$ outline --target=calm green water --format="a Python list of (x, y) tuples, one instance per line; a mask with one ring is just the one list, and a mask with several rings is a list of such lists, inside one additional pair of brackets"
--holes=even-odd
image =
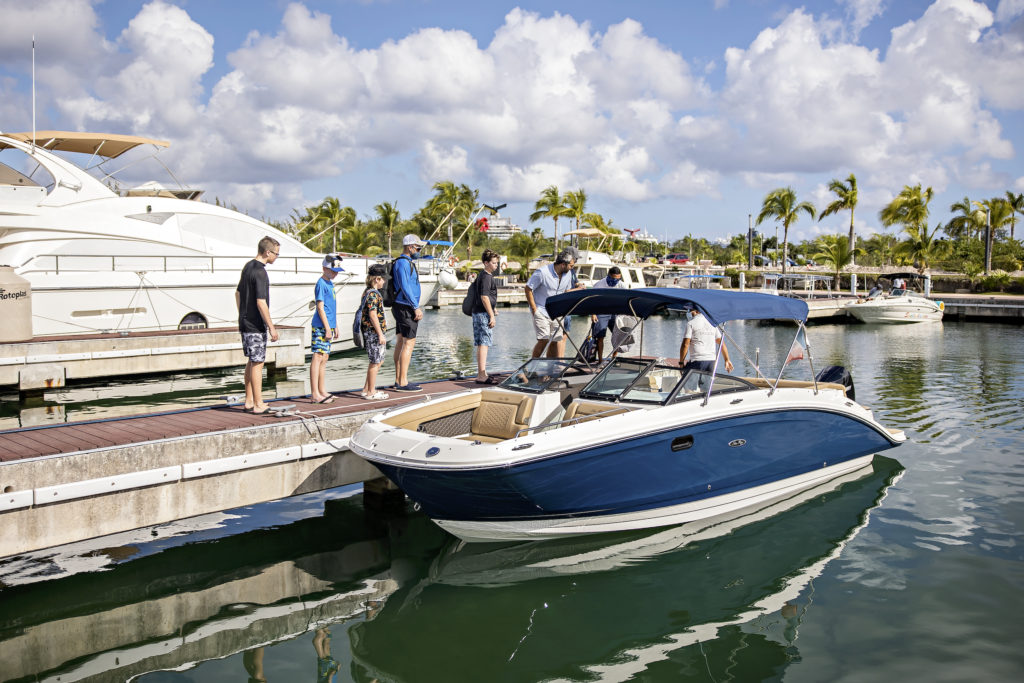
[[(858, 476), (740, 519), (720, 519), (708, 528), (685, 527), (560, 542), (462, 546), (412, 510), (367, 513), (355, 489), (324, 492), (0, 561), (0, 681), (246, 681), (254, 671), (269, 681), (317, 681), (318, 652), (337, 664), (333, 681), (751, 681), (1020, 680), (1024, 673), (1020, 608), (1024, 601), (1024, 433), (1022, 427), (1024, 340), (1020, 326), (948, 323), (914, 327), (817, 326), (809, 332), (816, 367), (837, 363), (852, 368), (859, 402), (873, 408), (885, 424), (905, 429), (911, 440)], [(107, 391), (76, 389), (81, 400), (63, 407), (65, 420), (145, 407), (205, 403), (237, 390), (233, 373), (213, 373), (122, 385)], [(426, 379), (473, 366), (468, 320), (457, 311), (429, 313), (414, 361), (413, 378)], [(492, 368), (508, 368), (524, 358), (531, 343), (525, 310), (503, 310)], [(743, 346), (759, 346), (762, 369), (790, 346), (789, 329), (746, 325), (733, 332)], [(647, 326), (644, 353), (675, 355), (683, 322), (666, 318)], [(357, 355), (331, 359), (328, 383), (334, 390), (359, 386), (366, 361)]]

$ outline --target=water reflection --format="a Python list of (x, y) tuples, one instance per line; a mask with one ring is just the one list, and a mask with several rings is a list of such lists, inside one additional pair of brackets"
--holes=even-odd
[(329, 502), (324, 515), (203, 542), (185, 544), (111, 565), (108, 570), (4, 588), (0, 610), (1, 680), (193, 680), (301, 680), (318, 672), (323, 680), (424, 680), (423, 673), (436, 680), (530, 680), (599, 676), (618, 681), (658, 667), (706, 667), (715, 677), (750, 669), (742, 678), (760, 678), (794, 661), (801, 618), (810, 605), (805, 588), (868, 521), (868, 514), (902, 470), (894, 460), (878, 457), (873, 467), (761, 509), (671, 529), (564, 541), (495, 546), (459, 544), (419, 514), (367, 514), (358, 497)]
[[(547, 680), (574, 679), (629, 680), (640, 675), (678, 677), (680, 673), (707, 672), (712, 679), (762, 680), (780, 675), (788, 663), (800, 657), (795, 645), (802, 616), (811, 605), (804, 589), (868, 521), (868, 515), (903, 469), (896, 461), (876, 456), (874, 467), (757, 511), (653, 532), (498, 547), (452, 543), (438, 556), (424, 580), (399, 589), (373, 618), (350, 628), (355, 680), (417, 681), (425, 671), (445, 671), (445, 680)], [(395, 643), (403, 643), (398, 657)]]
[[(312, 633), (331, 624), (357, 617), (396, 589), (402, 574), (417, 571), (409, 562), (424, 550), (431, 555), (447, 537), (422, 516), (367, 514), (359, 497), (327, 502), (324, 515), (205, 542), (185, 544), (110, 566), (107, 571), (77, 574), (46, 582), (4, 587), (0, 609), (0, 680), (88, 680), (97, 675), (103, 680), (125, 680), (146, 672), (190, 668), (201, 662), (231, 657), (236, 679), (260, 666), (273, 670), (253, 649)], [(126, 554), (137, 553), (137, 548), (125, 548)]]

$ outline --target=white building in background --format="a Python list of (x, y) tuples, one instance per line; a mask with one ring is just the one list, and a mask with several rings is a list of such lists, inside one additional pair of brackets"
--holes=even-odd
[(510, 218), (498, 214), (486, 217), (488, 228), (486, 232), (489, 238), (500, 239), (509, 239), (516, 234), (522, 232), (522, 228), (512, 222)]

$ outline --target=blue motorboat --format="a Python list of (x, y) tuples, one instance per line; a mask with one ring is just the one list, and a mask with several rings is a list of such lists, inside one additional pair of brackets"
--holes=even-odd
[[(776, 377), (764, 377), (755, 364), (754, 377), (718, 373), (719, 359), (710, 372), (686, 370), (665, 359), (615, 357), (598, 370), (577, 359), (531, 359), (498, 386), (457, 392), (385, 411), (366, 422), (350, 440), (352, 450), (374, 464), (443, 528), (467, 541), (533, 539), (673, 525), (703, 519), (782, 498), (869, 465), (874, 454), (902, 444), (903, 432), (885, 427), (854, 400), (852, 382), (831, 381), (849, 375), (835, 367), (815, 376), (809, 355), (810, 377), (806, 380), (782, 379), (785, 363)], [(571, 315), (613, 314), (642, 321), (664, 311), (697, 309), (728, 338), (728, 323), (740, 320), (793, 320), (798, 338), (806, 333), (807, 304), (800, 300), (749, 292), (654, 288), (581, 290), (550, 298), (546, 306), (553, 319)]]

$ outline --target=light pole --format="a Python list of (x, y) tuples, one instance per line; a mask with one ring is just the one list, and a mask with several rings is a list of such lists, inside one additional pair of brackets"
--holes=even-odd
[(748, 269), (753, 269), (753, 242), (752, 219), (752, 214), (748, 214)]

